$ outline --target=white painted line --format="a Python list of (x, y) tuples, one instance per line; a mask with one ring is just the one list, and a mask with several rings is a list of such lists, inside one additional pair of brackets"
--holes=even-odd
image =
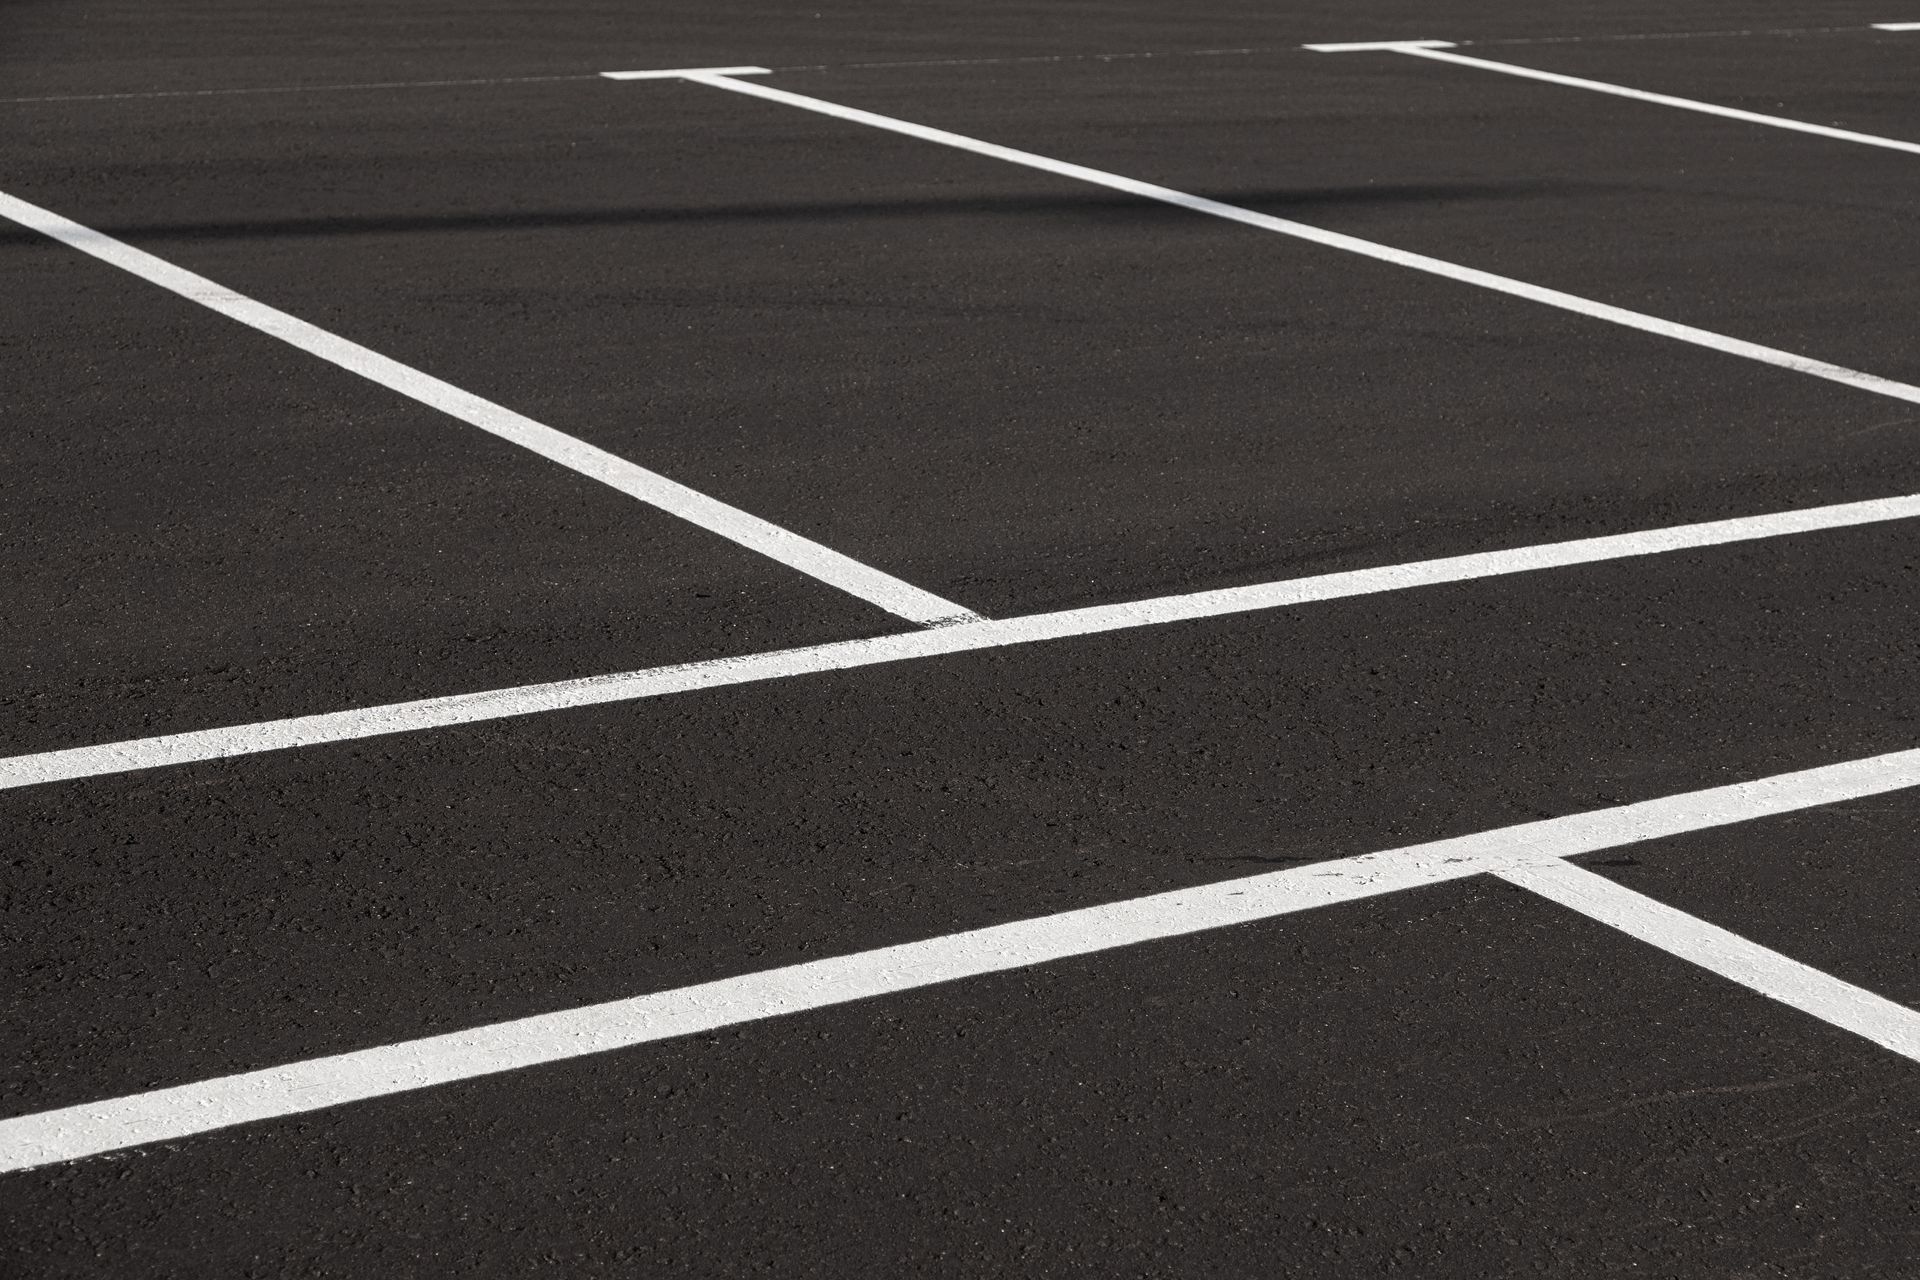
[[(636, 78), (645, 73), (583, 73), (459, 79), (303, 84), (81, 94), (52, 94), (0, 98), (0, 105), (312, 93), (527, 84), (612, 78)], [(1241, 48), (1115, 51), (1069, 54), (797, 64), (785, 64), (776, 68), (723, 68), (733, 74), (766, 74), (786, 71), (848, 70), (948, 66), (976, 66), (1260, 56), (1293, 52), (1297, 46), (1266, 46)], [(1766, 36), (1787, 36), (1859, 32), (1859, 26), (1595, 34), (1587, 36), (1491, 38), (1462, 42), (1475, 46), (1557, 44)], [(1872, 24), (1877, 29), (1892, 31), (1920, 29), (1920, 23)], [(673, 71), (653, 74), (675, 78), (683, 72)], [(1429, 47), (1447, 47), (1451, 42), (1431, 41)], [(1397, 46), (1407, 41), (1370, 42)], [(1303, 47), (1318, 50), (1338, 47), (1315, 45)]]
[(1370, 50), (1396, 52), (1440, 62), (1476, 68), (1556, 85), (1583, 89), (1619, 97), (1848, 142), (1919, 154), (1920, 144), (1912, 142), (1716, 105), (1710, 103), (1445, 51), (1453, 47), (1446, 42), (1426, 41), (1402, 41), (1362, 45), (1306, 45), (1307, 49), (1323, 52)]
[(683, 78), (695, 74), (722, 75), (747, 75), (772, 74), (771, 69), (757, 66), (732, 67), (681, 68), (677, 69), (620, 71), (598, 73), (604, 78), (623, 81)]
[(61, 94), (0, 98), (0, 103), (9, 105), (68, 102), (96, 102), (134, 100), (326, 93), (448, 87), (490, 86), (547, 83), (599, 79), (598, 72), (500, 77), (373, 82), (328, 83), (82, 94)]
[(1541, 862), (1920, 785), (1920, 750), (1912, 750), (1595, 811), (1278, 871), (714, 981), (679, 989), (500, 1023), (0, 1121), (0, 1172), (13, 1171), (732, 1026), (1097, 952), (1237, 925), (1482, 873), (1510, 874)]
[(1300, 867), (1240, 880), (843, 956), (657, 993), (0, 1121), (1, 1173), (598, 1053), (1162, 938), (1249, 921), (1473, 874), (1475, 862), (1378, 856)]
[(688, 81), (807, 110), (1050, 173), (1446, 278), (1615, 324), (1827, 380), (1910, 403), (1920, 404), (1919, 387), (1506, 277), (1110, 173), (748, 81), (691, 73)]
[(1392, 41), (1321, 43), (1302, 45), (1305, 50), (1327, 53), (1397, 51), (1419, 48), (1455, 48), (1454, 42), (1439, 40), (1394, 40)]
[(1750, 37), (1789, 37), (1815, 35), (1857, 33), (1864, 29), (1856, 24), (1844, 26), (1783, 27), (1595, 34), (1585, 35), (1526, 37), (1489, 37), (1460, 42), (1472, 46), (1493, 45), (1547, 45), (1604, 42), (1641, 42)]
[(930, 626), (977, 619), (979, 615), (813, 541), (320, 328), (45, 209), (0, 192), (1, 216), (407, 397), (481, 429), (911, 621)]
[(1457, 556), (970, 624), (678, 665), (0, 758), (0, 789), (84, 778), (790, 677), (1381, 593), (1920, 517), (1920, 495), (1908, 495)]
[(1494, 872), (1504, 879), (1757, 992), (1912, 1059), (1920, 1060), (1920, 1013), (1638, 893), (1592, 871), (1563, 862), (1507, 868)]

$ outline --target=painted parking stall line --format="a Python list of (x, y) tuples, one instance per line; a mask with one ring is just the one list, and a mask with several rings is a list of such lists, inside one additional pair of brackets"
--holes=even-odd
[(1781, 980), (1783, 958), (1666, 907), (1635, 905), (1535, 870), (1581, 854), (1920, 786), (1920, 750), (1908, 750), (1708, 789), (1096, 906), (552, 1013), (0, 1120), (0, 1172), (14, 1171), (636, 1046), (1099, 952), (1228, 927), (1480, 874), (1497, 874), (1668, 949), (1910, 1057), (1920, 1057), (1919, 1017), (1835, 978)]
[(1637, 892), (1585, 868), (1561, 861), (1496, 870), (1496, 876), (1761, 994), (1862, 1037), (1896, 1053), (1920, 1062), (1920, 1013)]
[(0, 192), (0, 217), (75, 249), (368, 380), (503, 439), (901, 617), (928, 627), (977, 620), (980, 615), (823, 545), (323, 329), (58, 214)]
[(602, 73), (603, 78), (625, 80), (681, 79), (699, 75), (712, 75), (727, 76), (772, 74), (770, 67), (748, 66), (688, 68), (631, 71)]
[(1920, 143), (1838, 128), (1609, 83), (1451, 52), (1457, 45), (1446, 41), (1414, 40), (1404, 41), (1310, 44), (1302, 47), (1321, 53), (1388, 52), (1513, 76), (1564, 87), (1576, 88), (1648, 103), (1847, 142), (1920, 155)]
[[(1920, 387), (1530, 283), (1112, 173), (742, 79), (702, 72), (683, 72), (668, 77), (757, 98), (980, 155), (1418, 271), (1633, 329), (1918, 405)], [(632, 79), (634, 72), (605, 72), (607, 78)]]
[(0, 789), (36, 785), (627, 701), (763, 681), (1404, 590), (1912, 519), (1920, 515), (1920, 495), (1908, 495), (1442, 558), (968, 624), (771, 652), (143, 738), (0, 758)]

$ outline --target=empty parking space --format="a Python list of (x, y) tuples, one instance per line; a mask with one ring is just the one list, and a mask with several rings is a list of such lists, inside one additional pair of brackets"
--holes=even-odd
[[(1920, 286), (1910, 244), (1909, 182), (1917, 158), (1378, 52), (1315, 54), (1299, 51), (1195, 65), (1076, 64), (967, 76), (964, 69), (850, 72), (766, 82), (1232, 203), (1896, 378), (1920, 377), (1900, 324)], [(1871, 297), (1854, 296), (1847, 282), (1866, 273), (1879, 283)]]
[(195, 728), (425, 694), (445, 693), (890, 629), (898, 620), (867, 604), (66, 250), (16, 237), (0, 247), (30, 299), (7, 315), (12, 348), (35, 353), (9, 385), (5, 519), (14, 607), (7, 630), (8, 748), (27, 752), (122, 736), (129, 726)]

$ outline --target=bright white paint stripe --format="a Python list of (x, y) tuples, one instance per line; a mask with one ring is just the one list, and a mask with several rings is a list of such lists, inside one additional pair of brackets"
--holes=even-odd
[(1365, 52), (1395, 52), (1416, 48), (1454, 48), (1454, 42), (1438, 40), (1390, 40), (1385, 41), (1325, 43), (1306, 44), (1301, 47), (1310, 51), (1326, 53)]
[(0, 1121), (0, 1171), (16, 1170), (389, 1095), (1137, 944), (1211, 930), (1487, 872), (1510, 875), (1540, 862), (1920, 785), (1920, 750), (1912, 750), (1351, 858), (1335, 860), (680, 988)]
[(641, 70), (600, 73), (602, 77), (617, 80), (640, 80), (685, 78), (696, 74), (719, 75), (746, 75), (771, 74), (770, 68), (756, 66), (689, 68), (660, 70)]
[(1712, 104), (1704, 102), (1445, 51), (1452, 47), (1447, 41), (1404, 41), (1351, 45), (1309, 45), (1304, 47), (1321, 52), (1339, 52), (1369, 50), (1397, 52), (1434, 61), (1477, 68), (1561, 86), (1578, 88), (1625, 98), (1854, 143), (1919, 154), (1920, 144)]
[(1031, 168), (1420, 271), (1620, 325), (1920, 405), (1920, 386), (1907, 384), (1468, 267), (1110, 173), (748, 81), (697, 73), (683, 77), (688, 81), (767, 100)]
[(45, 209), (0, 192), (1, 216), (414, 400), (495, 435), (904, 618), (928, 626), (978, 618), (977, 614), (778, 526), (278, 310)]
[(643, 996), (0, 1121), (0, 1173), (582, 1056), (1256, 919), (1473, 874), (1477, 863), (1382, 857), (1290, 869), (1252, 878), (854, 954)]
[(1495, 872), (1502, 878), (1748, 988), (1912, 1059), (1920, 1060), (1920, 1013), (1633, 891), (1592, 871), (1562, 862), (1509, 868)]
[(1881, 23), (1871, 24), (1872, 28), (1879, 30), (1893, 32), (1920, 31), (1920, 22), (1905, 22), (1901, 23)]
[(802, 675), (1365, 595), (1920, 517), (1920, 495), (1908, 495), (1436, 559), (970, 624), (744, 656), (0, 758), (0, 789), (68, 780)]

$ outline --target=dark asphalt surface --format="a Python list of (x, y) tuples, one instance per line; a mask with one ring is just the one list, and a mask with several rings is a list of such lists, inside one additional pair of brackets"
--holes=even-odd
[[(1920, 382), (1914, 158), (1383, 54), (1310, 55), (1301, 41), (1425, 37), (1488, 40), (1471, 54), (1915, 139), (1920, 34), (1624, 35), (1859, 24), (1911, 16), (1859, 4), (1419, 5), (861, 4), (435, 7), (14, 3), (0, 17), (5, 191), (83, 222), (995, 617), (1920, 490), (1920, 413), (1895, 401), (917, 142), (681, 83), (608, 83), (598, 69), (763, 62), (791, 89), (1200, 193), (1896, 378)], [(1132, 631), (1, 793), (8, 845), (0, 866), (0, 1115), (24, 1113), (1211, 881), (1920, 745), (1920, 529), (1900, 523)], [(0, 1178), (0, 1275), (920, 1274), (1904, 1277), (1920, 1274), (1916, 1064), (1500, 883), (1472, 880)], [(3, 755), (899, 631), (886, 613), (60, 246), (0, 228)], [(1913, 796), (1904, 793), (1597, 854), (1593, 870), (1897, 1001), (1920, 1002)], [(100, 95), (544, 76), (501, 84), (121, 98)]]

